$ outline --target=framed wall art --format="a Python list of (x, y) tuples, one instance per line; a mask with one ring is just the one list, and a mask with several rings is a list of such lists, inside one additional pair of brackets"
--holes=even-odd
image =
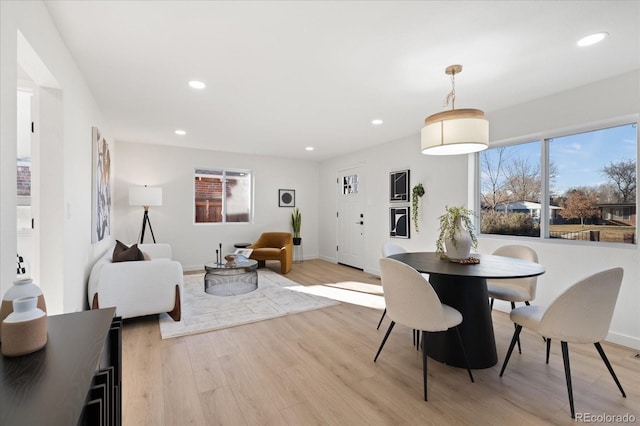
[(92, 232), (91, 239), (92, 243), (96, 243), (110, 235), (110, 216), (112, 201), (111, 197), (110, 174), (111, 170), (109, 145), (96, 127), (92, 127)]
[(406, 206), (402, 207), (390, 207), (390, 237), (401, 238), (410, 238), (410, 206)]
[(410, 170), (404, 170), (400, 171), (394, 171), (390, 173), (390, 202), (408, 202), (409, 200), (410, 174)]
[(279, 207), (295, 207), (295, 190), (289, 189), (279, 189), (278, 193), (278, 197)]

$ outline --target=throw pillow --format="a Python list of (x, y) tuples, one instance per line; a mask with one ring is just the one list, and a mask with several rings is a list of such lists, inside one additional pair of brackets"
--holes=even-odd
[(113, 252), (112, 261), (113, 262), (134, 261), (145, 260), (143, 255), (137, 246), (137, 244), (133, 244), (130, 248), (123, 243), (117, 240), (116, 245)]

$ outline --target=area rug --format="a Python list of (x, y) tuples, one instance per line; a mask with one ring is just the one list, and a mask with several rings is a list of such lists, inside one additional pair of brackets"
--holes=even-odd
[(184, 291), (182, 303), (182, 321), (176, 322), (166, 314), (160, 314), (159, 319), (161, 335), (165, 339), (221, 329), (336, 305), (338, 301), (304, 292), (306, 288), (268, 269), (260, 269), (258, 273), (258, 289), (249, 293), (233, 296), (217, 296), (204, 293), (204, 279), (202, 274), (185, 275), (184, 282)]

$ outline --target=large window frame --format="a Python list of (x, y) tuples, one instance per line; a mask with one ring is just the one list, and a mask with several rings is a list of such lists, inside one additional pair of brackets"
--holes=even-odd
[[(245, 169), (210, 167), (195, 167), (193, 177), (193, 189), (192, 200), (194, 225), (242, 224), (253, 224), (254, 208), (254, 176), (251, 170)], [(246, 203), (246, 212), (237, 213), (237, 211), (231, 212), (230, 205), (234, 204), (229, 200), (233, 195), (233, 186), (229, 184), (236, 177), (245, 187), (242, 196), (241, 203)], [(215, 182), (217, 189), (208, 191), (208, 196), (202, 194), (207, 192), (199, 188), (199, 183), (207, 179)]]
[[(550, 152), (549, 145), (554, 139), (626, 125), (635, 125), (636, 135), (636, 176), (638, 176), (640, 154), (640, 132), (638, 128), (639, 120), (638, 114), (633, 114), (606, 121), (556, 130), (545, 131), (530, 135), (507, 139), (491, 143), (490, 149), (513, 146), (535, 142), (540, 142), (540, 163), (542, 187), (541, 194), (540, 225), (539, 236), (523, 236), (503, 234), (481, 233), (482, 177), (482, 152), (475, 153), (469, 161), (473, 169), (473, 191), (469, 199), (477, 213), (475, 223), (480, 238), (513, 239), (524, 241), (548, 242), (561, 244), (594, 245), (599, 247), (638, 248), (636, 231), (636, 240), (631, 244), (622, 244), (614, 242), (579, 240), (566, 240), (549, 237), (550, 227), (549, 203), (550, 197), (550, 180), (549, 176)], [(635, 200), (636, 210), (640, 202), (640, 190), (636, 184), (636, 196)], [(639, 219), (636, 212), (635, 229), (638, 230)]]

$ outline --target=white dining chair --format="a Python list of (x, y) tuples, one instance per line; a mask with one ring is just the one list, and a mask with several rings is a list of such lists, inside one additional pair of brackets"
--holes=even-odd
[[(510, 302), (512, 311), (515, 307), (515, 302), (523, 302), (527, 305), (536, 298), (537, 276), (533, 277), (512, 279), (487, 280), (487, 287), (491, 309), (493, 309), (494, 300), (497, 299)], [(538, 258), (537, 254), (532, 248), (522, 245), (506, 245), (498, 248), (491, 254), (495, 255), (520, 259), (538, 263)], [(521, 352), (521, 346), (518, 338), (518, 348), (520, 354)]]
[(527, 328), (545, 337), (547, 342), (546, 362), (548, 363), (551, 339), (559, 339), (561, 343), (565, 374), (572, 418), (575, 418), (575, 413), (569, 360), (568, 343), (593, 343), (624, 398), (626, 395), (600, 343), (607, 335), (611, 322), (623, 275), (623, 269), (618, 267), (609, 269), (599, 272), (581, 280), (574, 284), (557, 297), (546, 309), (533, 305), (519, 307), (511, 311), (510, 318), (517, 325), (500, 373), (501, 378), (523, 327)]
[[(489, 279), (486, 281), (492, 308), (494, 299), (497, 299), (511, 302), (512, 310), (515, 306), (515, 302), (523, 302), (526, 304), (535, 299), (537, 282), (537, 277), (527, 277), (529, 278), (507, 279), (493, 280)], [(498, 248), (491, 254), (495, 255), (520, 259), (538, 263), (538, 258), (537, 254), (532, 248), (522, 245), (506, 245)]]
[(443, 332), (453, 328), (455, 332), (466, 363), (468, 374), (472, 382), (474, 382), (465, 350), (457, 327), (463, 320), (461, 313), (452, 307), (441, 303), (434, 289), (424, 276), (410, 266), (394, 259), (382, 258), (380, 262), (381, 277), (388, 314), (392, 320), (373, 361), (376, 362), (396, 322), (411, 328), (422, 331), (422, 351), (424, 398), (427, 402), (427, 342), (425, 338), (427, 332)]
[[(404, 248), (397, 244), (388, 242), (382, 245), (382, 256), (386, 258), (394, 254), (404, 253), (408, 252)], [(378, 330), (387, 312), (386, 306), (377, 326)], [(414, 337), (414, 345), (415, 343), (415, 335)]]

